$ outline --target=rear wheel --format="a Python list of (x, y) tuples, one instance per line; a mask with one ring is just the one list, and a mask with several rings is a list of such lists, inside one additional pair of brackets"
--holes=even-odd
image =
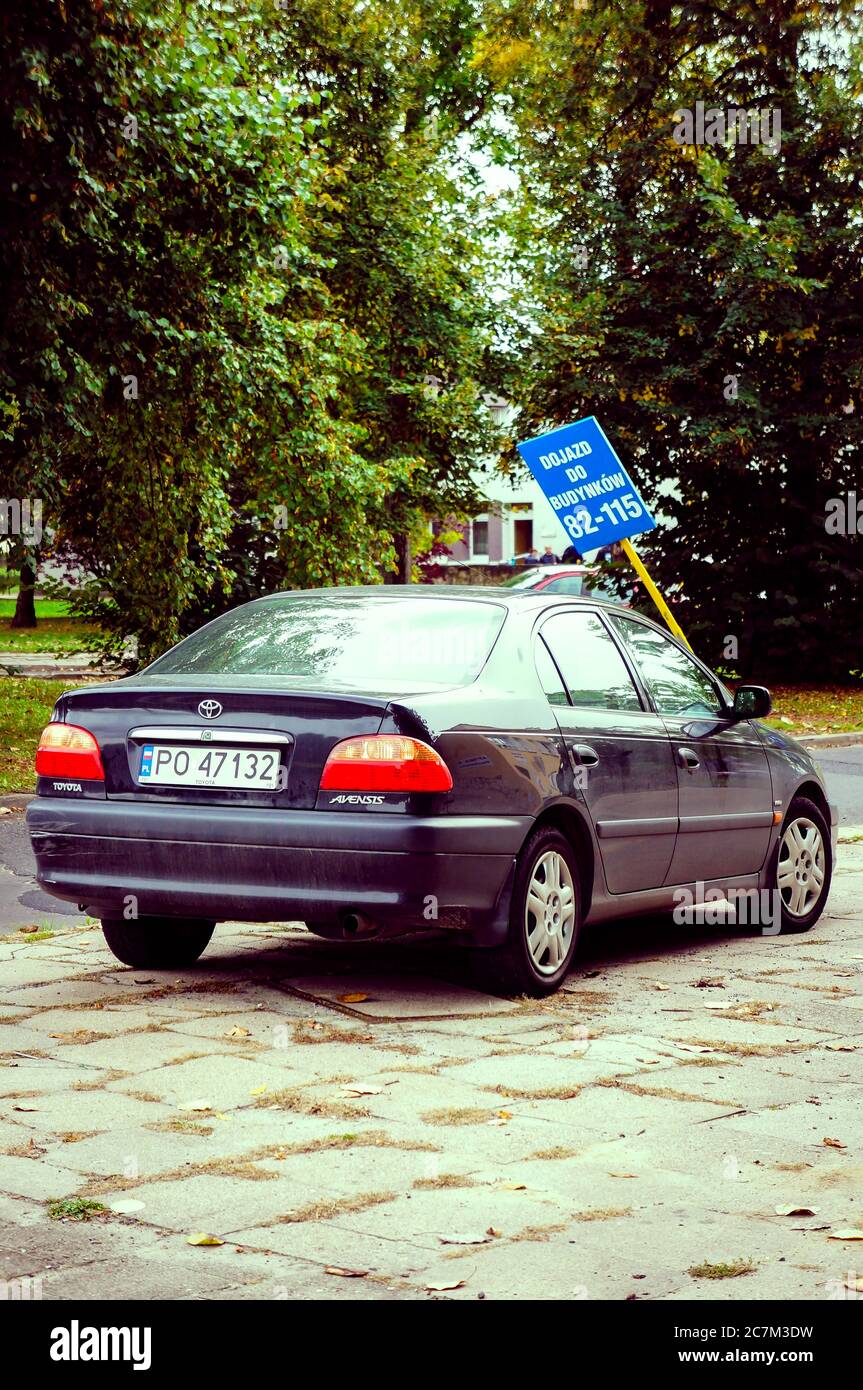
[(524, 846), (517, 865), (507, 941), (501, 947), (476, 952), (476, 964), (483, 981), (495, 992), (543, 997), (554, 993), (561, 985), (569, 969), (574, 955), (581, 918), (579, 879), (573, 848), (561, 833), (549, 826), (536, 831)]
[(132, 921), (121, 919), (102, 919), (101, 925), (106, 942), (113, 954), (122, 962), (135, 968), (166, 969), (188, 966), (198, 959), (210, 941), (215, 927), (215, 922), (196, 919), (161, 917), (145, 917)]
[(808, 931), (820, 917), (826, 904), (832, 873), (832, 854), (829, 828), (820, 807), (802, 795), (792, 800), (775, 854), (772, 887), (778, 891), (781, 905), (781, 932), (798, 933)]

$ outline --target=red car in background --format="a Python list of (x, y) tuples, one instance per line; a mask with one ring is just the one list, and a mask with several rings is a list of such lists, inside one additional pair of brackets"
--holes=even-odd
[[(607, 577), (598, 567), (585, 564), (547, 564), (539, 563), (528, 566), (519, 566), (511, 578), (504, 581), (505, 587), (517, 589), (529, 589), (533, 592), (561, 593), (576, 596), (590, 595), (629, 607), (633, 594), (622, 600), (612, 589)], [(633, 592), (638, 586), (633, 584)]]

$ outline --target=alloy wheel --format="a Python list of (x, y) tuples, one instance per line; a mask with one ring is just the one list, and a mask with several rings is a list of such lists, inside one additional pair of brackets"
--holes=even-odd
[(823, 838), (817, 825), (808, 817), (800, 816), (789, 823), (782, 838), (777, 869), (777, 885), (786, 913), (793, 918), (805, 918), (816, 906), (824, 887), (826, 872), (826, 859)]
[(535, 969), (542, 975), (554, 975), (568, 954), (575, 927), (575, 892), (570, 869), (562, 855), (555, 850), (547, 850), (537, 859), (529, 882), (525, 905), (524, 924), (528, 949)]

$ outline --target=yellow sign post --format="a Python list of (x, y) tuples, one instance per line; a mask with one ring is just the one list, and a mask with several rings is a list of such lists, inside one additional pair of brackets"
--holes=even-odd
[(673, 616), (661, 593), (647, 571), (640, 557), (629, 539), (625, 538), (620, 541), (621, 547), (644, 584), (670, 630), (691, 650), (691, 646), (679, 625)]

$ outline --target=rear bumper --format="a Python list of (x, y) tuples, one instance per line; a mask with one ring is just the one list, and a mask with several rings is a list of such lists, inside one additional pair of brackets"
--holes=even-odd
[(467, 932), (480, 944), (494, 944), (506, 935), (513, 862), (531, 826), (530, 818), (457, 816), (418, 818), (399, 814), (252, 809), (184, 807), (39, 797), (29, 804), (27, 817), (41, 888), (54, 896), (79, 903), (94, 916), (121, 915), (131, 895), (139, 915), (201, 916), (218, 920), (299, 920), (322, 925), (335, 924), (344, 913), (358, 910), (384, 927), (451, 928)]

